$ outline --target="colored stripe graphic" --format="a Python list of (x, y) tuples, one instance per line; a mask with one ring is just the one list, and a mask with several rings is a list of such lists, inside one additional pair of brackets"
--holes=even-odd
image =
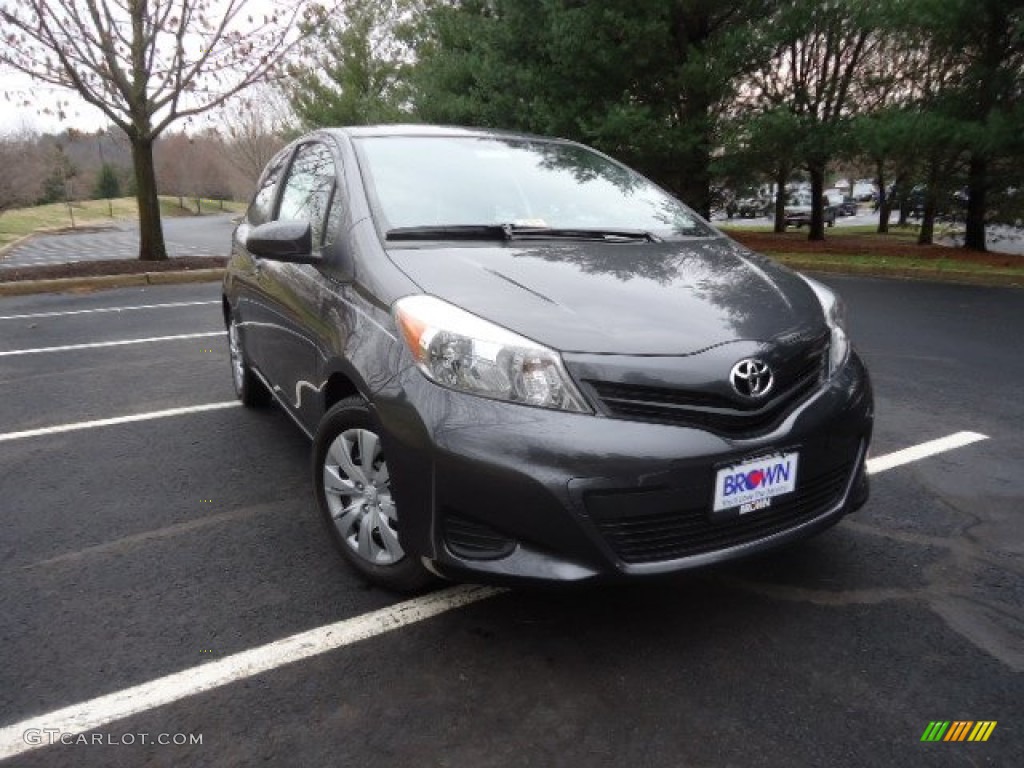
[(955, 742), (964, 740), (970, 728), (973, 724), (973, 721), (954, 721), (944, 740), (945, 741), (953, 741)]
[(988, 740), (997, 725), (997, 721), (930, 721), (923, 733), (920, 742), (965, 742), (983, 742)]
[(920, 741), (927, 742), (940, 741), (951, 723), (947, 721), (931, 721), (922, 736)]
[(979, 742), (987, 741), (996, 726), (997, 721), (979, 721), (968, 738), (968, 741)]

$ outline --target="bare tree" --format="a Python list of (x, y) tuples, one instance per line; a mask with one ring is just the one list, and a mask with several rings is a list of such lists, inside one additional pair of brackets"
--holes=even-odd
[(128, 136), (131, 144), (140, 220), (140, 260), (161, 260), (167, 258), (160, 220), (153, 157), (153, 141), (174, 122), (195, 116), (224, 103), (231, 96), (275, 73), (282, 60), (299, 40), (305, 23), (321, 7), (310, 0), (278, 0), (266, 14), (247, 11), (247, 0), (0, 0), (0, 62), (41, 81), (73, 90), (99, 110)]
[(259, 177), (266, 166), (273, 157), (287, 142), (289, 134), (295, 131), (290, 109), (285, 98), (271, 87), (263, 87), (247, 94), (235, 108), (232, 120), (228, 121), (226, 131), (227, 159), (245, 181), (250, 191), (254, 190)]
[(193, 149), (193, 160), (196, 165), (195, 174), (194, 196), (196, 201), (197, 213), (200, 213), (201, 199), (214, 200), (223, 200), (230, 197), (230, 186), (229, 177), (231, 169), (226, 157), (226, 146), (220, 135), (213, 128), (194, 138)]
[(188, 136), (184, 132), (168, 131), (157, 142), (154, 149), (155, 172), (159, 194), (178, 197), (179, 208), (185, 208), (185, 199), (192, 191), (188, 182), (190, 167), (190, 148)]
[(25, 130), (0, 136), (0, 212), (0, 216), (7, 209), (34, 202), (38, 196), (41, 183), (43, 164), (36, 137)]
[(215, 130), (210, 129), (191, 135), (181, 132), (169, 132), (162, 136), (155, 148), (154, 154), (158, 188), (161, 193), (178, 197), (180, 207), (184, 208), (184, 197), (190, 197), (194, 202), (196, 214), (202, 214), (202, 199), (223, 199), (230, 196), (229, 187), (229, 170), (225, 158), (225, 144)]

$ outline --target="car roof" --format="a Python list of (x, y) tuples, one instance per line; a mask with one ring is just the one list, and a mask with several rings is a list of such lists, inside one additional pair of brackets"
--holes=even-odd
[(560, 138), (496, 129), (426, 124), (379, 124), (375, 125), (331, 127), (323, 130), (328, 133), (346, 135), (353, 138), (370, 137), (437, 137), (512, 138), (549, 141), (568, 141)]

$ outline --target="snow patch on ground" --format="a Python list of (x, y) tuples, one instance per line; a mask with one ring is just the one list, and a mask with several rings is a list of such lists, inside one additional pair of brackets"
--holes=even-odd
[[(1024, 255), (1024, 227), (1020, 226), (998, 225), (987, 225), (986, 230), (986, 245), (989, 251), (996, 253), (1002, 253), (1014, 255)], [(937, 244), (953, 247), (963, 246), (963, 229), (959, 227), (945, 237), (936, 240)]]

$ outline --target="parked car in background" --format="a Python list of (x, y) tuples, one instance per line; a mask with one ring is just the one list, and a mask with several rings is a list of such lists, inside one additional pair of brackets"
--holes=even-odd
[(738, 199), (736, 203), (738, 215), (743, 218), (755, 218), (768, 216), (773, 209), (773, 203), (770, 197), (759, 196), (749, 196)]
[(926, 200), (927, 188), (923, 185), (914, 185), (906, 196), (905, 201), (900, 202), (907, 207), (909, 218), (919, 219), (923, 218)]
[(395, 590), (421, 590), (439, 575), (479, 582), (571, 582), (637, 579), (695, 568), (781, 546), (830, 527), (867, 500), (866, 456), (873, 426), (870, 377), (848, 338), (843, 304), (832, 290), (732, 241), (653, 183), (605, 155), (573, 142), (503, 132), (417, 125), (324, 129), (298, 139), (273, 158), (246, 215), (235, 231), (222, 292), (234, 390), (247, 407), (274, 400), (312, 440), (311, 479), (315, 508), (339, 554), (365, 579)]
[(860, 202), (871, 202), (876, 200), (878, 196), (877, 188), (873, 181), (863, 179), (855, 182), (853, 186), (851, 194), (855, 201)]
[(724, 214), (728, 219), (732, 219), (735, 215), (737, 211), (737, 206), (735, 193), (731, 189), (713, 184), (710, 188), (711, 200), (711, 207), (713, 214)]
[[(968, 199), (968, 193), (966, 187), (950, 191), (942, 189), (937, 193), (937, 198), (935, 202), (935, 215), (938, 220), (951, 221), (961, 221), (965, 218)], [(906, 206), (908, 218), (917, 219), (923, 219), (927, 201), (928, 189), (926, 185), (920, 184), (912, 187), (901, 204)], [(994, 194), (992, 200), (1000, 199), (998, 194)]]
[(842, 190), (833, 188), (824, 191), (823, 193), (826, 206), (834, 208), (837, 216), (852, 216), (857, 214), (858, 210), (858, 206), (856, 202), (853, 198), (846, 195)]
[(838, 207), (838, 214), (842, 216), (856, 216), (859, 212), (859, 204), (852, 197), (846, 197)]
[[(811, 225), (812, 199), (809, 194), (799, 192), (790, 194), (788, 201), (784, 209), (784, 222), (787, 227), (792, 226), (799, 228), (805, 225)], [(828, 204), (823, 204), (824, 219), (827, 226), (831, 227), (835, 225), (837, 214), (837, 208)]]

